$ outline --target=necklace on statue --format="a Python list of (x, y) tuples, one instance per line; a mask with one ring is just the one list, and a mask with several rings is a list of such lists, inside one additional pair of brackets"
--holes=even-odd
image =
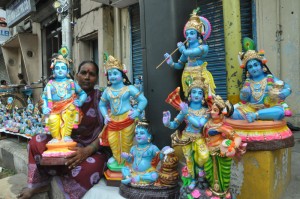
[[(108, 86), (108, 91), (107, 93), (112, 101), (114, 103), (111, 103), (112, 107), (112, 109), (113, 109), (115, 113), (119, 113), (119, 112), (121, 108), (121, 99), (124, 94), (129, 90), (128, 87), (129, 86), (126, 86), (122, 87), (122, 88), (118, 90), (114, 90), (113, 88), (109, 87)], [(119, 92), (117, 93), (119, 94), (115, 95), (111, 92)]]
[(195, 116), (199, 116), (198, 117), (202, 116), (206, 113), (206, 109), (204, 108), (200, 108), (199, 110), (195, 110), (189, 107), (188, 109), (188, 113), (189, 113)]
[(65, 81), (61, 82), (53, 81), (52, 84), (56, 90), (57, 97), (58, 95), (60, 98), (64, 98), (66, 95), (68, 91), (67, 86), (68, 88), (69, 82), (70, 81)]
[(143, 156), (145, 153), (146, 152), (147, 152), (151, 145), (150, 143), (149, 145), (143, 148), (139, 148), (137, 145), (136, 148), (137, 152), (134, 158), (135, 158), (135, 170), (138, 170), (138, 168), (143, 158)]
[(253, 98), (257, 101), (259, 101), (263, 95), (265, 91), (265, 89), (267, 85), (267, 78), (263, 78), (261, 81), (257, 82), (256, 82), (252, 80), (250, 82), (250, 86), (252, 93)]

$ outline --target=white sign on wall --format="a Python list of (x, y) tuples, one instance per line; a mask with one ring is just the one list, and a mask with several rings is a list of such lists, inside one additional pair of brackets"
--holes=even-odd
[(0, 9), (0, 44), (1, 44), (6, 41), (9, 37), (9, 28), (7, 27), (6, 18), (6, 12), (4, 10)]

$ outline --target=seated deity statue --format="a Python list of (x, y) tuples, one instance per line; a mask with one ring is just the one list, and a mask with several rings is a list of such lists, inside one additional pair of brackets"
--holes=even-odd
[(180, 70), (184, 68), (181, 81), (182, 83), (182, 87), (185, 97), (189, 96), (188, 95), (188, 88), (185, 82), (186, 82), (188, 77), (191, 76), (193, 77), (201, 75), (203, 77), (209, 82), (211, 91), (214, 93), (215, 85), (213, 78), (210, 72), (206, 68), (208, 63), (204, 60), (208, 53), (209, 47), (206, 43), (206, 41), (210, 35), (211, 31), (211, 26), (209, 21), (204, 17), (197, 15), (199, 8), (193, 11), (189, 20), (185, 25), (184, 30), (184, 36), (187, 40), (184, 42), (178, 42), (177, 46), (181, 54), (180, 58), (179, 58), (177, 63), (173, 61), (172, 54), (166, 53), (165, 52), (164, 56), (168, 65), (172, 68)]
[[(99, 136), (101, 145), (110, 147), (114, 156), (108, 160), (108, 169), (115, 171), (120, 171), (124, 164), (124, 161), (121, 156), (121, 152), (129, 152), (131, 147), (133, 146), (133, 142), (135, 125), (135, 119), (141, 115), (147, 104), (147, 100), (142, 92), (132, 85), (125, 73), (126, 73), (125, 66), (112, 56), (109, 56), (107, 61), (104, 64), (107, 76), (107, 83), (108, 87), (104, 90), (103, 94), (99, 103), (100, 111), (104, 118), (105, 126), (100, 135)], [(132, 108), (130, 101), (132, 96), (137, 102), (136, 108)], [(110, 110), (107, 108), (110, 107)]]
[(171, 115), (169, 111), (163, 112), (163, 122), (164, 126), (173, 129), (177, 129), (182, 122), (186, 123), (185, 129), (181, 132), (178, 130), (171, 135), (172, 143), (172, 147), (180, 146), (186, 161), (186, 164), (190, 180), (189, 187), (191, 190), (195, 187), (198, 176), (203, 174), (203, 164), (207, 161), (209, 157), (209, 153), (204, 139), (202, 134), (202, 130), (209, 117), (209, 114), (207, 114), (207, 108), (204, 107), (205, 103), (205, 95), (207, 95), (208, 85), (203, 79), (194, 79), (190, 78), (190, 83), (188, 86), (188, 102), (186, 103), (181, 101), (181, 99), (175, 96), (179, 96), (179, 89), (176, 89), (176, 91), (169, 95), (166, 101), (172, 105), (176, 108), (180, 110), (179, 114), (171, 122)]
[(241, 139), (237, 133), (235, 133), (234, 129), (226, 124), (225, 125), (224, 118), (230, 116), (233, 112), (233, 108), (232, 104), (228, 101), (224, 102), (222, 98), (218, 96), (213, 95), (211, 99), (211, 104), (209, 101), (209, 111), (211, 117), (205, 125), (203, 131), (204, 136), (210, 155), (207, 162), (205, 162), (204, 167), (205, 172), (209, 185), (209, 190), (216, 196), (231, 198), (229, 190), (230, 181), (231, 165), (232, 158), (237, 156), (239, 157), (245, 153), (247, 143), (242, 143)]
[[(46, 114), (46, 129), (50, 131), (52, 139), (48, 144), (70, 143), (73, 142), (71, 135), (72, 129), (77, 127), (80, 120), (80, 112), (78, 107), (81, 107), (87, 98), (87, 94), (83, 91), (77, 83), (72, 80), (69, 74), (69, 66), (71, 61), (67, 57), (68, 53), (68, 49), (64, 46), (59, 52), (58, 56), (52, 59), (52, 63), (51, 67), (53, 74), (51, 79), (45, 87), (42, 95), (43, 103), (42, 111), (45, 116)], [(51, 153), (49, 152), (48, 156), (55, 155), (55, 152)], [(47, 155), (47, 150), (44, 155)]]
[[(289, 107), (285, 102), (285, 99), (292, 93), (290, 86), (286, 83), (274, 76), (269, 69), (266, 64), (267, 60), (264, 56), (264, 52), (262, 51), (257, 52), (256, 50), (249, 49), (244, 53), (240, 54), (241, 67), (245, 70), (246, 79), (240, 93), (241, 102), (235, 105), (234, 113), (231, 118), (237, 120), (246, 120), (250, 123), (256, 120), (282, 120), (286, 116), (291, 116), (292, 113)], [(253, 42), (248, 37), (248, 42)], [(253, 44), (249, 45), (253, 47)]]
[(164, 158), (163, 151), (171, 147), (164, 147), (161, 153), (159, 148), (151, 143), (152, 137), (150, 130), (149, 122), (143, 120), (137, 123), (135, 130), (135, 138), (137, 145), (131, 147), (130, 152), (122, 152), (121, 156), (122, 156), (129, 165), (122, 168), (123, 181), (120, 181), (124, 184), (137, 185), (143, 186), (148, 185), (153, 185), (157, 180), (159, 176), (158, 171), (156, 167), (160, 159)]

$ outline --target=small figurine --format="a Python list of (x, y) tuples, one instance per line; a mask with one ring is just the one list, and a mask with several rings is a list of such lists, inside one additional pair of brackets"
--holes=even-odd
[(209, 183), (209, 189), (215, 196), (222, 197), (231, 198), (229, 190), (230, 181), (231, 165), (232, 158), (236, 156), (240, 157), (243, 153), (244, 155), (247, 143), (243, 143), (239, 135), (235, 133), (234, 129), (224, 123), (224, 116), (229, 117), (233, 112), (233, 108), (232, 104), (228, 101), (224, 102), (220, 96), (215, 96), (213, 95), (211, 99), (213, 103), (209, 103), (209, 110), (211, 117), (204, 127), (203, 132), (210, 155), (208, 161), (204, 165), (205, 174), (207, 179)]
[[(121, 182), (125, 184), (138, 185), (150, 185), (154, 183), (159, 178), (158, 172), (156, 168), (158, 161), (155, 161), (156, 156), (159, 156), (159, 160), (163, 158), (163, 153), (161, 153), (157, 146), (156, 146), (151, 143), (152, 137), (150, 133), (150, 127), (148, 121), (140, 121), (137, 125), (135, 131), (135, 139), (138, 144), (130, 148), (130, 153), (122, 152), (121, 156), (131, 165), (128, 168), (127, 166), (122, 168), (122, 173), (124, 178)], [(165, 150), (170, 147), (164, 147), (163, 151)]]
[(204, 17), (196, 15), (199, 12), (200, 8), (193, 10), (193, 11), (189, 20), (186, 24), (184, 28), (184, 36), (187, 40), (184, 42), (178, 42), (177, 46), (181, 54), (181, 55), (177, 63), (173, 61), (172, 54), (166, 53), (164, 55), (165, 59), (167, 59), (167, 64), (171, 66), (172, 68), (180, 70), (180, 69), (184, 69), (182, 75), (182, 87), (185, 97), (189, 96), (188, 95), (188, 88), (186, 84), (187, 78), (191, 77), (200, 76), (204, 77), (210, 85), (210, 89), (214, 94), (215, 85), (214, 80), (211, 74), (206, 68), (208, 64), (204, 60), (208, 53), (209, 47), (206, 43), (206, 41), (210, 35), (211, 31), (211, 26), (209, 21)]
[[(140, 116), (147, 104), (147, 100), (143, 94), (136, 87), (132, 85), (125, 73), (127, 72), (124, 66), (116, 59), (112, 56), (109, 56), (105, 64), (104, 63), (108, 81), (108, 86), (104, 91), (99, 104), (100, 110), (104, 117), (106, 126), (104, 128), (102, 132), (99, 136), (101, 145), (110, 146), (112, 151), (113, 155), (108, 161), (108, 168), (115, 171), (120, 171), (123, 166), (124, 162), (121, 157), (121, 152), (129, 152), (132, 145), (133, 145), (134, 131), (135, 125), (134, 120)], [(130, 101), (130, 97), (133, 97), (138, 103), (136, 108), (132, 108)], [(110, 106), (110, 113), (108, 109), (108, 103)]]
[(70, 78), (69, 71), (69, 67), (70, 61), (67, 57), (68, 53), (68, 49), (64, 47), (59, 51), (59, 55), (57, 57), (53, 58), (51, 67), (53, 74), (52, 78), (47, 84), (42, 95), (43, 102), (44, 100), (42, 111), (47, 116), (46, 127), (50, 132), (53, 138), (47, 145), (48, 150), (44, 152), (43, 156), (56, 156), (56, 154), (60, 154), (64, 151), (66, 152), (65, 154), (73, 152), (67, 149), (55, 149), (52, 153), (49, 149), (51, 145), (59, 143), (65, 146), (68, 142), (74, 144), (71, 146), (76, 146), (71, 137), (72, 128), (76, 128), (79, 122), (79, 117), (80, 115), (78, 107), (81, 107), (85, 101), (87, 97), (86, 93), (81, 89), (79, 85)]
[[(205, 101), (205, 93), (207, 93), (208, 85), (204, 80), (204, 78), (200, 79), (194, 79), (190, 78), (188, 89), (188, 103), (181, 102), (180, 98), (175, 102), (177, 100), (170, 100), (171, 104), (176, 103), (178, 107), (180, 111), (178, 115), (174, 119), (174, 121), (170, 121), (171, 115), (169, 111), (165, 111), (163, 114), (163, 124), (167, 127), (171, 129), (177, 129), (183, 121), (187, 124), (186, 125), (185, 129), (181, 132), (177, 130), (176, 132), (171, 135), (172, 141), (172, 147), (177, 146), (181, 146), (186, 162), (188, 172), (190, 180), (188, 185), (191, 190), (196, 186), (196, 182), (199, 174), (203, 174), (203, 164), (207, 161), (209, 156), (209, 152), (206, 146), (205, 141), (202, 135), (202, 129), (209, 117), (207, 113), (207, 108), (204, 107)], [(179, 89), (177, 89), (173, 96), (178, 96)], [(169, 96), (168, 99), (175, 99), (176, 97)], [(173, 106), (176, 108), (176, 105)]]
[(280, 80), (272, 74), (266, 64), (267, 60), (264, 56), (264, 51), (255, 52), (255, 43), (249, 38), (245, 38), (243, 42), (244, 49), (247, 50), (245, 53), (240, 53), (240, 58), (241, 68), (245, 68), (246, 79), (243, 87), (241, 90), (240, 95), (241, 103), (235, 105), (235, 109), (232, 118), (236, 120), (247, 120), (250, 124), (256, 120), (282, 120), (286, 116), (291, 116), (292, 112), (288, 106), (284, 101), (292, 92), (290, 86), (286, 83)]

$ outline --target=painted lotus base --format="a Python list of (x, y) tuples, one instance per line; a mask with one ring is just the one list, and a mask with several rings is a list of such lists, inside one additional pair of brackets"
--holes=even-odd
[(43, 152), (42, 157), (55, 157), (53, 158), (61, 157), (65, 157), (73, 153), (74, 151), (69, 150), (69, 148), (76, 147), (77, 143), (75, 142), (59, 142), (57, 143), (50, 143), (46, 144), (47, 150)]
[(247, 143), (247, 150), (256, 151), (267, 150), (265, 151), (272, 150), (270, 151), (294, 146), (294, 137), (292, 132), (287, 126), (285, 120), (279, 121), (265, 121), (259, 120), (252, 123), (248, 123), (247, 121), (243, 120), (238, 120), (226, 119), (226, 122), (229, 126), (233, 127), (236, 132), (242, 139), (242, 141)]

